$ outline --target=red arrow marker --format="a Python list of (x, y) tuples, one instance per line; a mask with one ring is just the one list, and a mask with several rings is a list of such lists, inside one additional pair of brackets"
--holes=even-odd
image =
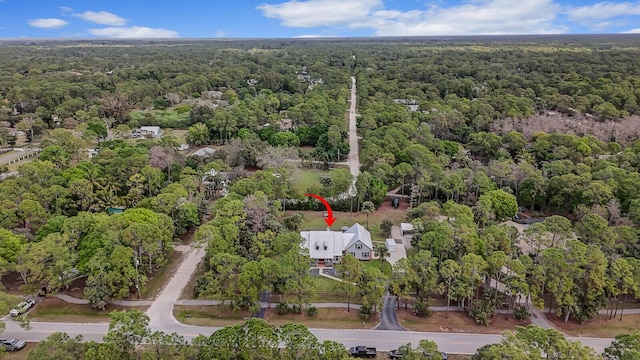
[(305, 196), (309, 196), (317, 199), (323, 203), (327, 210), (328, 216), (326, 219), (324, 219), (328, 226), (331, 227), (335, 221), (336, 220), (333, 216), (331, 207), (327, 200), (320, 196), (315, 194), (305, 194)]

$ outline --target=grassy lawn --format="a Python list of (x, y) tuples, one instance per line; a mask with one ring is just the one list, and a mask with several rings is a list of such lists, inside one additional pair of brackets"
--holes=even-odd
[[(162, 287), (167, 283), (179, 264), (183, 254), (174, 250), (167, 255), (167, 263), (163, 266), (150, 278), (145, 286), (141, 290), (141, 295), (142, 299), (153, 300)], [(137, 300), (137, 296), (130, 298), (133, 300)]]
[[(303, 314), (295, 314), (277, 315), (273, 307), (266, 310), (265, 319), (270, 323), (278, 326), (287, 323), (298, 323), (308, 327), (342, 329), (370, 329), (374, 327), (378, 324), (379, 320), (377, 316), (364, 323), (360, 320), (357, 309), (352, 309), (348, 313), (346, 308), (319, 308), (317, 317), (309, 317)], [(176, 305), (174, 308), (174, 315), (179, 321), (189, 325), (208, 326), (223, 326), (241, 323), (251, 316), (248, 311), (242, 311), (235, 313), (231, 311), (229, 305), (219, 306), (182, 306)]]
[(200, 326), (226, 326), (241, 323), (252, 315), (247, 311), (240, 311), (236, 313), (231, 312), (230, 305), (226, 304), (222, 306), (196, 306), (174, 305), (173, 313), (177, 320), (186, 324)]
[(28, 158), (18, 162), (8, 165), (8, 170), (9, 172), (13, 172), (18, 171), (21, 166), (30, 162), (38, 158), (37, 156), (33, 156), (33, 157)]
[(433, 332), (472, 333), (499, 334), (507, 330), (515, 330), (515, 326), (525, 326), (529, 324), (529, 321), (516, 321), (513, 317), (500, 314), (496, 315), (489, 326), (478, 324), (469, 316), (465, 312), (455, 311), (449, 312), (449, 319), (446, 318), (446, 312), (434, 312), (429, 318), (420, 318), (412, 314), (410, 310), (405, 310), (401, 308), (397, 313), (400, 324), (408, 330), (414, 331)]
[(299, 168), (294, 171), (292, 184), (298, 193), (304, 194), (310, 186), (314, 185), (316, 186), (320, 186), (320, 176), (327, 172), (322, 170), (318, 169)]
[(320, 292), (332, 292), (336, 290), (336, 288), (339, 284), (339, 282), (330, 278), (328, 278), (324, 276), (313, 276), (312, 279), (314, 283), (315, 287), (316, 290)]
[(76, 322), (81, 323), (94, 323), (109, 322), (109, 312), (115, 310), (131, 310), (136, 309), (144, 312), (149, 307), (126, 307), (109, 304), (104, 312), (91, 308), (90, 305), (70, 304), (57, 298), (46, 298), (38, 304), (28, 315), (31, 321), (67, 322), (72, 323)]
[(553, 314), (549, 315), (545, 313), (547, 319), (553, 323), (559, 330), (571, 336), (597, 337), (612, 338), (621, 333), (630, 333), (638, 329), (638, 324), (640, 324), (640, 314), (623, 315), (621, 322), (619, 319), (620, 317), (619, 312), (617, 318), (608, 321), (605, 315), (599, 315), (594, 319), (581, 325), (576, 321), (570, 320), (565, 324), (562, 318), (556, 318)]
[(180, 144), (185, 144), (186, 142), (186, 136), (188, 132), (188, 130), (178, 129), (165, 128), (164, 130), (163, 128), (163, 135), (171, 135), (175, 137)]
[[(380, 260), (376, 259), (375, 260), (365, 261), (361, 262), (365, 268), (375, 268), (380, 270)], [(385, 260), (383, 264), (382, 265), (382, 271), (385, 275), (390, 276), (392, 272), (392, 268), (390, 263)]]

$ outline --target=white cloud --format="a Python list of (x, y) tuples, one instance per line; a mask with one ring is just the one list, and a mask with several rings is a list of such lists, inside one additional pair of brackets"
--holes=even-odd
[(382, 8), (382, 0), (319, 0), (297, 1), (294, 0), (274, 5), (268, 4), (262, 4), (256, 8), (262, 12), (264, 16), (281, 20), (284, 26), (305, 28), (323, 26), (334, 26), (347, 25), (357, 21), (363, 20), (371, 14), (374, 10)]
[(86, 21), (94, 23), (103, 25), (116, 26), (123, 26), (126, 24), (127, 20), (115, 14), (104, 11), (94, 12), (96, 11), (86, 11), (82, 13), (73, 14), (76, 16)]
[(215, 37), (222, 38), (223, 38), (227, 36), (226, 32), (225, 32), (222, 30), (218, 30), (218, 32), (217, 30), (213, 36)]
[(71, 8), (66, 6), (62, 6), (58, 8), (65, 14), (73, 13), (75, 11)]
[(154, 28), (138, 26), (133, 26), (131, 27), (110, 27), (98, 29), (88, 29), (89, 33), (96, 36), (110, 38), (176, 38), (180, 36), (176, 31), (159, 28)]
[(41, 18), (39, 19), (32, 19), (28, 21), (29, 25), (34, 27), (50, 29), (55, 29), (63, 27), (69, 24), (65, 21), (60, 19), (54, 18)]
[(629, 15), (640, 15), (640, 2), (623, 2), (619, 3), (606, 1), (585, 6), (577, 7), (567, 7), (566, 12), (571, 20), (582, 22), (588, 22), (594, 20), (600, 20), (609, 19), (620, 16)]
[(276, 5), (262, 5), (258, 7), (266, 17), (281, 19), (284, 26), (295, 27), (327, 27), (344, 26), (354, 29), (372, 29), (377, 36), (416, 36), (439, 35), (461, 35), (534, 34), (564, 33), (568, 29), (552, 24), (561, 8), (552, 0), (468, 0), (462, 4), (447, 6), (430, 5), (424, 9), (401, 11), (384, 8), (382, 1), (372, 0), (320, 0), (298, 1), (293, 0)]
[(621, 32), (624, 34), (640, 34), (640, 28), (635, 28), (627, 31)]

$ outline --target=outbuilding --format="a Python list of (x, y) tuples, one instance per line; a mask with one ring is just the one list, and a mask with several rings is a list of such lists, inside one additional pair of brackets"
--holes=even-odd
[(401, 223), (400, 226), (402, 235), (411, 234), (413, 233), (414, 229), (413, 225), (410, 223)]
[(390, 253), (391, 252), (396, 252), (396, 243), (394, 239), (386, 239), (386, 245)]

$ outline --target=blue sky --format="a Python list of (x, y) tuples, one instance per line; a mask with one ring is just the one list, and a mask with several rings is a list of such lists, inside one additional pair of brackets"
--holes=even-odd
[(131, 0), (0, 0), (0, 38), (249, 38), (261, 38), (383, 36), (478, 35), (504, 34), (617, 33), (640, 33), (640, 1), (538, 0), (275, 0), (155, 0), (151, 1)]

